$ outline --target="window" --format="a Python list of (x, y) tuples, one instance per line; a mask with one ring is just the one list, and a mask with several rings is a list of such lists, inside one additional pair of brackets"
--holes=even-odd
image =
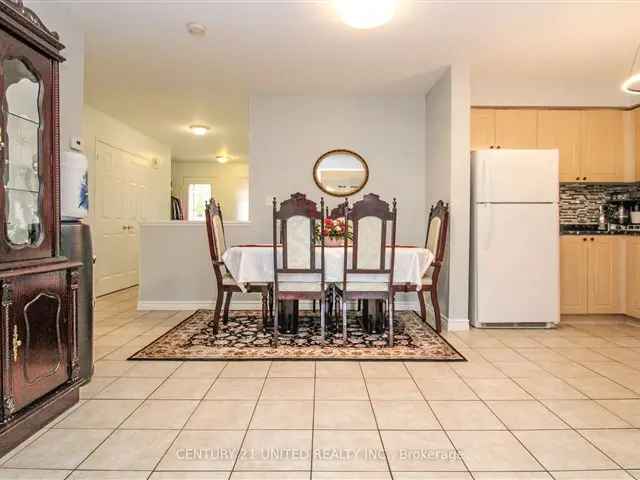
[(188, 184), (188, 221), (205, 221), (205, 205), (212, 197), (212, 188), (211, 184), (193, 183)]

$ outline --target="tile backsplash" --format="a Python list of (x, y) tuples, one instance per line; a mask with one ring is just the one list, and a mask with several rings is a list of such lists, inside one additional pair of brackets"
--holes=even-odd
[(576, 183), (560, 184), (560, 224), (593, 224), (598, 223), (599, 209), (599, 205), (607, 202), (610, 198), (612, 194), (619, 193), (635, 192), (640, 191), (640, 183), (618, 184), (596, 184)]

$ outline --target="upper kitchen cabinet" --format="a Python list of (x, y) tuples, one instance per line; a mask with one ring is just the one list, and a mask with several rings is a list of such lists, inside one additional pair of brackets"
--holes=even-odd
[(581, 122), (581, 112), (577, 110), (539, 110), (538, 115), (538, 149), (558, 149), (560, 161), (560, 182), (573, 182), (582, 180), (580, 164)]
[(471, 111), (471, 126), (470, 130), (471, 134), (470, 144), (472, 150), (476, 150), (494, 148), (495, 144), (495, 123), (496, 119), (495, 110), (491, 109), (483, 109), (473, 108)]
[(530, 109), (497, 109), (495, 112), (495, 148), (528, 149), (533, 149), (537, 148), (537, 111)]
[(582, 135), (581, 166), (582, 180), (590, 182), (617, 182), (625, 180), (624, 171), (625, 161), (624, 112), (620, 110), (606, 109), (598, 110), (583, 110), (582, 115)]

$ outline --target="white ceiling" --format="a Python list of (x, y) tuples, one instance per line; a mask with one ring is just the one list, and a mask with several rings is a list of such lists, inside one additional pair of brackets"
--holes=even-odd
[[(621, 104), (633, 103), (633, 98), (620, 95), (619, 86), (628, 72), (639, 37), (640, 2), (508, 1), (403, 1), (392, 23), (375, 30), (354, 30), (339, 22), (329, 1), (313, 1), (119, 0), (104, 1), (70, 0), (72, 14), (87, 33), (87, 102), (171, 146), (177, 160), (205, 160), (224, 153), (239, 161), (246, 160), (248, 149), (249, 96), (255, 94), (423, 94), (446, 65), (454, 63), (469, 63), (472, 74), (472, 92), (488, 100), (506, 92), (517, 98), (518, 86), (528, 85), (529, 91), (555, 91), (559, 96), (577, 91), (597, 93), (597, 97)], [(193, 38), (186, 33), (186, 23), (193, 21), (205, 24), (209, 30), (205, 39)], [(212, 133), (202, 138), (193, 137), (186, 128), (193, 123), (212, 125)]]

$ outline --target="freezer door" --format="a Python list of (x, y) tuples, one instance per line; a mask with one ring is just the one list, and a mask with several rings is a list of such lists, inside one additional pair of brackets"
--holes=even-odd
[(492, 149), (472, 152), (472, 197), (474, 203), (530, 203), (559, 202), (559, 159), (557, 150), (514, 150)]
[(542, 324), (557, 323), (559, 319), (559, 248), (558, 209), (556, 204), (486, 204), (474, 206), (474, 269), (472, 273), (475, 286), (474, 324), (517, 323), (533, 323)]

